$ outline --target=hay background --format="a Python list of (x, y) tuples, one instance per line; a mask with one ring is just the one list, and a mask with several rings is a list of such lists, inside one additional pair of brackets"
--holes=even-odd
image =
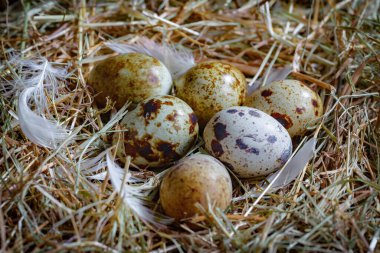
[[(0, 152), (0, 242), (2, 252), (59, 252), (80, 251), (101, 252), (108, 251), (155, 252), (174, 251), (205, 252), (231, 251), (256, 252), (294, 251), (329, 252), (380, 252), (380, 199), (379, 110), (380, 36), (379, 1), (321, 1), (161, 1), (25, 1), (13, 3), (0, 14), (1, 53), (0, 76), (5, 79), (9, 78), (8, 54), (13, 47), (24, 57), (41, 56), (70, 67), (71, 77), (59, 88), (63, 98), (53, 104), (55, 118), (71, 127), (83, 126), (77, 141), (63, 150), (72, 160), (63, 159), (51, 151), (32, 144), (22, 133), (12, 113), (16, 111), (16, 99), (0, 96), (1, 147)], [(94, 156), (110, 145), (111, 136), (117, 125), (105, 133), (101, 129), (106, 123), (103, 116), (113, 109), (100, 110), (92, 105), (92, 94), (85, 81), (90, 68), (111, 51), (101, 49), (103, 41), (114, 39), (125, 42), (133, 42), (139, 36), (145, 36), (159, 42), (167, 42), (192, 49), (198, 60), (217, 59), (234, 64), (245, 73), (248, 81), (255, 77), (264, 77), (267, 69), (284, 67), (293, 64), (294, 55), (298, 55), (300, 68), (292, 77), (304, 81), (322, 96), (326, 113), (318, 135), (318, 154), (295, 183), (261, 200), (248, 217), (243, 216), (255, 200), (251, 198), (233, 202), (225, 214), (207, 212), (193, 222), (201, 227), (196, 230), (184, 224), (160, 231), (143, 223), (124, 206), (108, 182), (89, 181), (73, 168), (79, 160), (81, 143), (91, 138), (95, 139), (90, 148), (88, 156)], [(255, 182), (243, 182), (235, 187), (234, 197), (240, 197)], [(135, 172), (142, 178), (152, 177), (152, 171)], [(262, 13), (267, 3), (271, 6), (271, 17)], [(288, 35), (284, 37), (287, 23), (289, 27)], [(299, 31), (293, 36), (293, 30), (298, 27)], [(269, 29), (269, 20), (274, 28)]]

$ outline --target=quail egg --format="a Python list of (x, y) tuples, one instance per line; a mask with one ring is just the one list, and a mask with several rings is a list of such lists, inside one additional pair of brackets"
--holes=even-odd
[(262, 111), (252, 108), (241, 106), (236, 106), (221, 111), (214, 115), (205, 128), (203, 135), (206, 149), (214, 156), (225, 164), (240, 178), (249, 178), (267, 175), (282, 167), (292, 154), (292, 144), (290, 136), (284, 127), (276, 120)]
[[(124, 140), (118, 147), (119, 151), (117, 155), (121, 156), (124, 154), (132, 157), (132, 163), (138, 166), (145, 167), (161, 167), (179, 159), (186, 154), (196, 141), (198, 134), (198, 126), (197, 119), (192, 109), (182, 100), (173, 96), (167, 95), (162, 96), (157, 96), (149, 98), (139, 103), (136, 108), (127, 114), (123, 119), (121, 124), (124, 131)], [(117, 138), (113, 138), (115, 143)]]
[(296, 80), (283, 80), (281, 81), (277, 81), (263, 87), (256, 91), (247, 98), (246, 105), (263, 111), (275, 118), (286, 128), (291, 136), (303, 135), (307, 131), (306, 124), (312, 122), (317, 118), (321, 116), (323, 112), (323, 106), (320, 96), (301, 82)]
[(164, 95), (169, 94), (172, 86), (172, 80), (170, 72), (164, 64), (158, 60), (150, 56), (138, 53), (123, 54), (109, 58), (97, 64), (92, 70), (89, 75), (88, 82), (92, 87), (96, 93), (95, 100), (99, 106), (105, 106), (107, 97), (113, 100), (116, 108), (121, 108), (128, 100), (135, 104), (149, 97), (157, 95)]
[(223, 109), (233, 106), (242, 105), (244, 101), (246, 92), (246, 81), (244, 75), (236, 68), (228, 64), (219, 62), (202, 62), (192, 68), (180, 78), (174, 82), (177, 96), (189, 104), (193, 109), (198, 117), (200, 128), (203, 129), (206, 124), (214, 114)]
[(178, 220), (194, 216), (200, 212), (196, 205), (198, 203), (207, 210), (209, 203), (212, 207), (224, 210), (230, 204), (232, 197), (232, 185), (230, 176), (224, 165), (212, 156), (201, 154), (195, 154), (182, 160), (177, 164), (170, 168), (163, 179), (160, 188), (160, 199), (162, 207), (166, 214)]

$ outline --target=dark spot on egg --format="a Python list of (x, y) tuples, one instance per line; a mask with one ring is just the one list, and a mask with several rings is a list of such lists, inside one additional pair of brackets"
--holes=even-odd
[(306, 110), (305, 109), (304, 107), (299, 108), (298, 106), (296, 109), (296, 113), (299, 114), (304, 114), (302, 113)]
[(224, 151), (221, 145), (217, 140), (213, 139), (211, 143), (211, 147), (212, 151), (216, 157), (219, 157), (224, 154)]
[(249, 110), (249, 114), (252, 116), (260, 118), (261, 117), (260, 113), (257, 112), (253, 110)]
[(259, 149), (253, 147), (248, 149), (247, 148), (246, 152), (251, 153), (257, 155), (261, 154), (260, 153)]
[(160, 111), (161, 105), (161, 101), (156, 99), (151, 99), (145, 103), (142, 104), (142, 110), (143, 108), (142, 115), (146, 120), (153, 120), (157, 115)]
[(178, 115), (177, 111), (175, 109), (170, 115), (169, 113), (166, 117), (166, 120), (171, 121), (175, 121), (175, 119)]
[(237, 112), (239, 110), (235, 109), (230, 109), (226, 111), (228, 112), (227, 113), (233, 114)]
[(244, 143), (242, 139), (237, 139), (236, 142), (236, 146), (240, 148), (238, 149), (240, 149), (244, 150), (248, 148), (248, 145)]
[(313, 107), (318, 107), (318, 101), (314, 99), (312, 99), (312, 103)]
[(189, 134), (192, 134), (195, 130), (195, 128), (197, 124), (198, 120), (195, 114), (196, 113), (190, 113), (189, 116), (190, 127), (189, 128)]
[(261, 92), (261, 96), (266, 97), (268, 97), (272, 95), (273, 93), (270, 89), (266, 89)]
[(146, 134), (140, 137), (138, 136), (136, 131), (134, 130), (130, 130), (125, 133), (124, 145), (126, 154), (126, 155), (130, 155), (133, 159), (139, 156), (150, 162), (158, 161), (158, 157), (154, 154), (150, 141), (152, 139), (152, 135)]
[(272, 135), (268, 137), (267, 140), (268, 142), (273, 144), (274, 143), (278, 140), (277, 139), (275, 136)]
[(277, 113), (273, 113), (270, 115), (274, 118), (282, 125), (287, 129), (291, 128), (293, 125), (293, 123), (291, 119), (288, 115), (284, 114)]
[(216, 123), (214, 126), (214, 133), (217, 140), (220, 141), (227, 137), (228, 135), (229, 137), (229, 135), (226, 130), (226, 125), (221, 123)]
[(244, 112), (240, 112), (237, 114), (241, 117), (245, 115)]
[(157, 150), (161, 152), (162, 156), (162, 160), (163, 159), (170, 161), (173, 161), (177, 160), (182, 157), (175, 151), (178, 144), (174, 144), (169, 142), (163, 141), (159, 141), (157, 144)]

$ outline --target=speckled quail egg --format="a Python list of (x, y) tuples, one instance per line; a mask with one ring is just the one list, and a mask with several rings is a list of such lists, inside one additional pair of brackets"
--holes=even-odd
[(225, 164), (240, 178), (248, 178), (268, 175), (268, 174), (282, 167), (289, 158), (292, 152), (292, 144), (290, 136), (284, 127), (276, 120), (262, 111), (252, 108), (241, 106), (236, 106), (221, 111), (214, 115), (205, 128), (203, 135), (206, 149), (214, 156)]
[(193, 108), (198, 118), (200, 127), (202, 130), (211, 117), (220, 110), (233, 106), (242, 105), (244, 101), (246, 92), (246, 83), (245, 76), (236, 68), (228, 64), (219, 62), (202, 62), (189, 70), (180, 78), (174, 82), (177, 96), (189, 104)]
[[(120, 156), (124, 154), (132, 157), (132, 163), (138, 166), (145, 167), (161, 167), (179, 159), (186, 154), (196, 141), (198, 133), (198, 126), (197, 119), (192, 109), (182, 100), (173, 96), (165, 95), (163, 96), (157, 96), (149, 98), (139, 103), (135, 109), (128, 113), (123, 119), (121, 124), (124, 131), (124, 140), (118, 147), (119, 150), (118, 155)], [(113, 142), (117, 141), (116, 137)]]
[(196, 204), (198, 203), (207, 210), (209, 201), (214, 208), (218, 208), (222, 210), (226, 209), (230, 203), (232, 198), (232, 185), (230, 176), (224, 165), (212, 156), (201, 154), (195, 154), (182, 160), (177, 164), (170, 168), (163, 179), (160, 188), (160, 198), (161, 204), (166, 214), (178, 220), (194, 216), (200, 212)]
[(317, 118), (321, 116), (323, 112), (323, 106), (320, 96), (301, 82), (296, 80), (283, 80), (281, 81), (277, 81), (263, 87), (256, 91), (247, 98), (246, 103), (247, 106), (253, 107), (263, 111), (275, 118), (286, 128), (291, 136), (302, 135), (307, 131), (307, 123), (312, 123)]
[(169, 94), (172, 86), (172, 80), (170, 72), (164, 64), (158, 60), (150, 56), (138, 53), (128, 53), (108, 58), (95, 66), (90, 73), (88, 80), (89, 85), (93, 87), (95, 94), (96, 92), (95, 100), (99, 106), (105, 106), (107, 96), (114, 101), (116, 108), (121, 108), (128, 100), (136, 104), (149, 97), (157, 95), (164, 95)]

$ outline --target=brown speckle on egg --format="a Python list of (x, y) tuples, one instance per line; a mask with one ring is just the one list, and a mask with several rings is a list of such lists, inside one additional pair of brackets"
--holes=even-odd
[(237, 112), (237, 110), (235, 109), (230, 109), (226, 111), (228, 112), (227, 113), (233, 114)]
[(236, 146), (240, 149), (246, 150), (248, 147), (249, 146), (245, 144), (242, 139), (237, 139), (236, 142)]
[[(122, 122), (122, 125), (125, 131), (124, 138), (124, 146), (125, 154), (131, 156), (133, 164), (143, 167), (161, 167), (179, 159), (186, 154), (196, 141), (198, 133), (198, 125), (195, 117), (191, 117), (195, 114), (190, 107), (183, 101), (173, 96), (157, 96), (145, 100), (138, 104), (135, 109), (127, 113)], [(120, 150), (118, 154), (120, 157)]]
[(144, 103), (142, 105), (142, 110), (141, 115), (145, 118), (146, 122), (149, 122), (151, 120), (155, 119), (155, 118), (160, 111), (161, 105), (161, 101), (160, 101), (156, 99), (151, 99)]
[(296, 109), (296, 113), (301, 114), (305, 111), (305, 108), (303, 107), (299, 108), (298, 106)]
[(178, 146), (178, 144), (174, 144), (169, 142), (161, 141), (160, 140), (157, 144), (157, 150), (161, 152), (161, 158), (163, 158), (174, 161), (179, 159), (182, 157), (175, 151)]
[(195, 114), (196, 113), (190, 113), (189, 116), (189, 124), (190, 122), (189, 134), (190, 134), (194, 133), (195, 127), (198, 127), (198, 120)]
[(267, 97), (271, 96), (273, 92), (269, 89), (266, 89), (261, 92), (261, 96), (266, 97)]
[(274, 143), (278, 140), (277, 139), (274, 135), (270, 135), (267, 139), (268, 142), (273, 144)]
[(293, 124), (291, 119), (288, 115), (284, 114), (277, 113), (273, 113), (270, 115), (283, 125), (286, 129), (289, 129)]
[(318, 107), (318, 103), (317, 100), (313, 99), (311, 100), (312, 102), (313, 107)]
[(260, 115), (260, 114), (253, 110), (249, 110), (249, 113), (251, 116), (258, 117), (259, 119)]
[(224, 151), (221, 145), (218, 141), (214, 139), (215, 140), (212, 140), (211, 144), (211, 148), (215, 156), (218, 157), (222, 155), (223, 155)]
[(216, 139), (219, 141), (223, 140), (225, 138), (229, 135), (226, 130), (226, 125), (221, 123), (216, 123), (213, 128), (214, 128), (214, 131)]
[[(314, 124), (316, 119), (323, 113), (323, 107), (321, 99), (316, 93), (301, 82), (296, 80), (283, 80), (274, 82), (259, 89), (246, 98), (246, 105), (261, 110), (274, 117), (285, 126), (287, 130), (292, 137), (296, 135), (303, 135), (307, 130), (307, 126)], [(262, 96), (264, 95), (268, 95), (271, 92), (270, 96)]]

